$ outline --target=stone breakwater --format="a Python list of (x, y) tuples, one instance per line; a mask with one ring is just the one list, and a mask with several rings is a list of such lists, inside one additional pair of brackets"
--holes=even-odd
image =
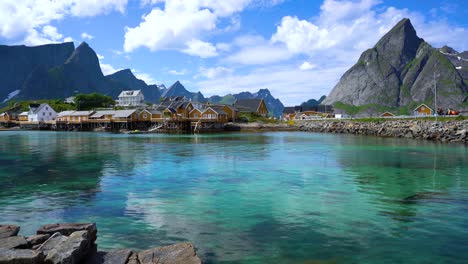
[(15, 225), (0, 225), (0, 264), (73, 264), (77, 263), (102, 264), (183, 264), (200, 264), (201, 260), (197, 255), (193, 246), (191, 243), (182, 243), (135, 252), (129, 249), (123, 249), (108, 251), (98, 251), (95, 242), (97, 238), (97, 231), (96, 224), (92, 223), (66, 223), (64, 224), (58, 224), (44, 225), (37, 230), (36, 234), (26, 237), (18, 235), (20, 227)]
[(345, 121), (307, 121), (297, 124), (300, 131), (337, 133), (347, 133), (359, 135), (371, 135), (385, 137), (394, 137), (405, 138), (422, 139), (443, 142), (455, 142), (468, 143), (468, 120), (458, 121), (439, 121), (439, 122), (424, 120), (395, 120), (368, 122), (362, 122), (347, 120)]

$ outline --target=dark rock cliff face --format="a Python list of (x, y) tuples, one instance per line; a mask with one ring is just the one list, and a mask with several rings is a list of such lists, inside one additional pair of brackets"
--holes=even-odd
[(34, 47), (18, 46), (10, 46), (0, 45), (0, 101), (13, 91), (20, 89), (27, 78), (30, 78), (33, 71), (42, 71), (49, 68), (61, 65), (68, 59), (75, 49), (72, 41), (67, 43), (42, 45)]
[(0, 46), (0, 104), (12, 91), (20, 91), (13, 99), (18, 100), (64, 98), (79, 93), (85, 93), (98, 92), (116, 98), (122, 90), (142, 90), (147, 101), (158, 103), (161, 93), (157, 85), (148, 85), (143, 81), (136, 78), (130, 70), (123, 70), (108, 76), (104, 76), (101, 70), (97, 54), (87, 43), (83, 42), (75, 49), (73, 42), (60, 44), (52, 44), (34, 47), (16, 46)]
[(144, 81), (137, 78), (134, 75), (129, 69), (125, 69), (112, 74), (106, 76), (106, 79), (113, 81), (122, 85), (124, 90), (142, 90), (145, 97), (145, 101), (148, 101), (154, 103), (158, 103), (161, 96), (161, 92), (157, 85), (147, 85)]
[(45, 71), (45, 66), (42, 66), (41, 70), (32, 72), (28, 79), (24, 83), (18, 96), (19, 99), (63, 98), (78, 93), (86, 93), (97, 92), (116, 97), (121, 89), (121, 85), (112, 83), (105, 79), (100, 67), (96, 53), (84, 42), (77, 47), (66, 61), (61, 65), (50, 68)]
[(333, 104), (338, 111), (347, 107), (358, 107), (359, 115), (366, 115), (378, 113), (388, 110), (395, 111), (399, 114), (408, 114), (422, 102), (434, 108), (434, 79), (437, 86), (437, 105), (444, 108), (467, 109), (468, 105), (466, 104), (468, 92), (467, 79), (463, 80), (464, 73), (453, 64), (442, 51), (432, 47), (422, 39), (418, 37), (409, 19), (403, 19), (391, 30), (371, 49), (364, 52), (356, 64), (345, 73), (326, 99), (322, 104)]

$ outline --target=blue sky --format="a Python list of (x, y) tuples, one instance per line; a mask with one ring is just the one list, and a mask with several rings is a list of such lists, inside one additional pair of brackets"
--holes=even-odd
[(55, 42), (74, 41), (76, 46), (85, 40), (99, 55), (102, 70), (107, 75), (120, 69), (129, 68), (140, 78), (151, 84), (164, 84), (168, 86), (179, 79), (190, 91), (200, 91), (206, 95), (236, 93), (243, 91), (254, 92), (261, 88), (267, 88), (287, 105), (296, 104), (329, 93), (344, 72), (355, 63), (364, 50), (373, 46), (380, 37), (402, 18), (409, 16), (419, 35), (435, 47), (440, 47), (446, 44), (460, 51), (468, 50), (468, 1), (430, 0), (421, 1), (345, 0), (160, 0), (64, 0), (60, 1), (44, 0), (1, 0), (0, 5), (0, 43), (11, 45), (36, 45)]

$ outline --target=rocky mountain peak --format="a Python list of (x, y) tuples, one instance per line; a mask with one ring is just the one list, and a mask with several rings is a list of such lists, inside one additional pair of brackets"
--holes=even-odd
[(439, 49), (442, 53), (454, 55), (458, 54), (458, 52), (452, 48), (446, 45), (443, 46), (443, 47)]
[(380, 113), (384, 110), (402, 114), (411, 114), (414, 108), (423, 103), (433, 107), (435, 98), (433, 88), (433, 73), (437, 72), (440, 77), (436, 80), (439, 93), (437, 97), (437, 105), (444, 108), (463, 109), (468, 108), (466, 104), (468, 91), (467, 83), (468, 75), (467, 66), (461, 54), (452, 54), (455, 50), (446, 46), (441, 49), (435, 49), (422, 39), (418, 37), (414, 28), (409, 19), (403, 19), (381, 38), (375, 46), (362, 54), (358, 62), (345, 73), (326, 99), (321, 103), (334, 105), (337, 110), (341, 109), (346, 112), (363, 116)]
[(379, 55), (383, 56), (387, 60), (389, 61), (392, 66), (399, 69), (405, 64), (409, 62), (415, 56), (418, 49), (420, 45), (424, 40), (418, 37), (416, 32), (409, 18), (404, 18), (398, 23), (386, 34), (381, 38), (375, 46), (375, 49)]
[(89, 72), (101, 77), (103, 76), (97, 55), (93, 49), (85, 42), (82, 42), (74, 51), (70, 57), (69, 57), (65, 63), (65, 65), (71, 65), (75, 68), (79, 68), (83, 71)]

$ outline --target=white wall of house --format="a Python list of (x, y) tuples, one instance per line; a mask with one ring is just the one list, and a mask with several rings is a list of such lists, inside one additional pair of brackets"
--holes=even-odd
[(144, 96), (142, 92), (137, 92), (139, 93), (133, 92), (137, 94), (133, 95), (127, 95), (126, 93), (130, 91), (125, 91), (121, 93), (118, 98), (117, 103), (120, 106), (140, 106), (144, 105)]
[(44, 122), (48, 121), (55, 120), (57, 114), (55, 110), (47, 104), (45, 106), (41, 107), (38, 111), (34, 111), (34, 112), (30, 110), (28, 113), (28, 121), (33, 122)]

